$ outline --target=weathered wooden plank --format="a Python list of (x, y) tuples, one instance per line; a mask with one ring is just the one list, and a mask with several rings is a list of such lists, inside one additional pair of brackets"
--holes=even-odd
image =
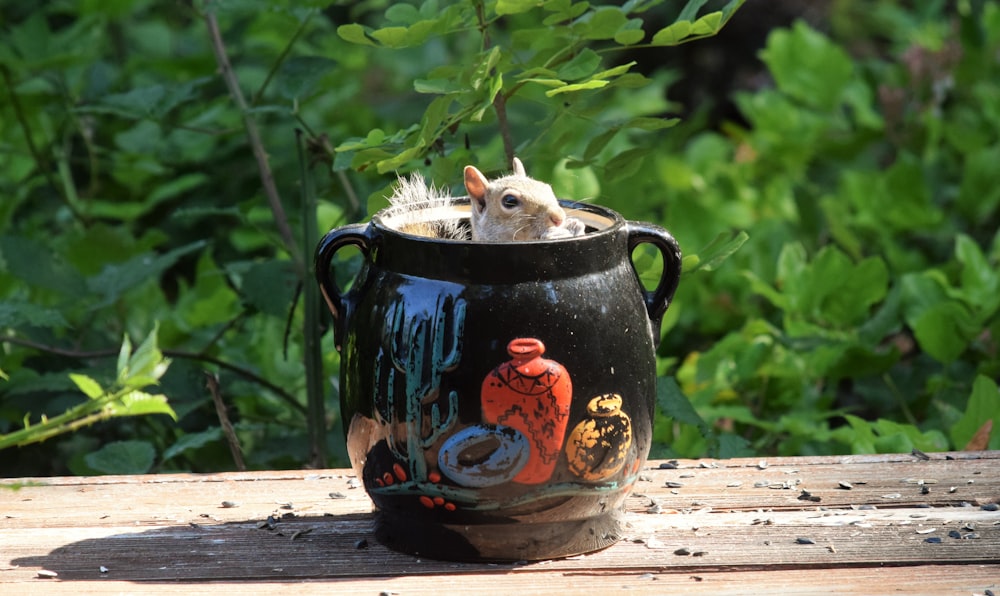
[[(677, 462), (677, 469), (647, 469), (628, 503), (628, 539), (597, 554), (527, 565), (472, 565), (422, 560), (388, 551), (372, 539), (371, 502), (345, 471), (243, 473), (239, 474), (37, 479), (38, 485), (0, 493), (0, 582), (34, 584), (38, 569), (57, 571), (61, 581), (143, 581), (305, 581), (327, 578), (352, 579), (351, 586), (374, 586), (383, 578), (430, 577), (430, 583), (412, 585), (416, 590), (433, 588), (433, 577), (458, 575), (472, 583), (499, 573), (506, 587), (510, 577), (533, 573), (541, 583), (570, 574), (641, 577), (662, 591), (661, 574), (786, 572), (808, 568), (817, 579), (829, 570), (905, 566), (912, 570), (948, 563), (950, 586), (961, 585), (961, 572), (1000, 562), (1000, 513), (981, 508), (1000, 497), (1000, 452), (970, 454), (933, 455), (929, 462), (909, 456), (787, 459)], [(270, 517), (280, 520), (271, 527), (258, 527)]]
[[(384, 576), (345, 581), (317, 580), (298, 580), (292, 588), (296, 594), (321, 594), (356, 595), (397, 594), (401, 596), (439, 596), (444, 593), (481, 594), (515, 593), (524, 596), (580, 594), (660, 594), (702, 592), (718, 596), (754, 594), (780, 594), (784, 595), (834, 593), (839, 594), (976, 595), (1000, 589), (1000, 565), (955, 566), (935, 565), (924, 567), (875, 567), (840, 570), (706, 571), (666, 573), (634, 572), (610, 573), (565, 572), (493, 572), (456, 574), (445, 577), (432, 575)], [(256, 582), (228, 581), (137, 583), (106, 578), (101, 580), (68, 582), (58, 580), (30, 579), (6, 585), (12, 594), (72, 594), (76, 595), (141, 593), (146, 594), (184, 593), (191, 594), (239, 592), (244, 595), (271, 594), (289, 589), (288, 583), (273, 580)]]

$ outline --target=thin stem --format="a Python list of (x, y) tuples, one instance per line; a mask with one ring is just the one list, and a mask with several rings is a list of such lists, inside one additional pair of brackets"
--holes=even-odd
[[(506, 163), (510, 164), (513, 160), (515, 151), (509, 124), (507, 117), (506, 104), (507, 97), (501, 89), (495, 96), (493, 100), (493, 106), (497, 116), (497, 120), (506, 158)], [(485, 13), (485, 8), (483, 2), (475, 2), (476, 14), (478, 25), (482, 38), (482, 52), (488, 50), (492, 45)]]
[(242, 115), (245, 129), (257, 164), (262, 184), (277, 227), (285, 248), (293, 257), (293, 262), (300, 277), (305, 276), (306, 270), (302, 255), (296, 243), (280, 198), (256, 122), (252, 116), (228, 57), (215, 14), (209, 9), (204, 16), (212, 43), (214, 54), (222, 76), (233, 99)]
[(29, 150), (38, 168), (48, 184), (63, 200), (67, 207), (76, 219), (80, 221), (86, 221), (86, 219), (76, 206), (62, 190), (60, 185), (52, 173), (53, 168), (47, 157), (40, 151), (34, 142), (23, 107), (16, 92), (14, 80), (8, 67), (4, 64), (0, 64), (0, 72), (10, 97), (10, 102)]
[[(179, 350), (161, 349), (162, 354), (168, 357), (186, 359), (210, 363), (266, 388), (304, 415), (307, 409), (292, 395), (280, 387), (248, 370), (209, 355)], [(0, 338), (0, 343), (9, 343), (38, 350), (44, 352), (74, 358), (83, 359), (117, 357), (120, 350), (116, 349), (89, 351), (78, 351), (40, 344), (29, 340), (9, 336)]]
[(246, 465), (244, 461), (242, 451), (239, 440), (229, 419), (221, 393), (218, 376), (214, 373), (206, 372), (206, 385), (212, 397), (221, 428), (231, 452), (236, 467), (238, 471), (246, 471)]
[(74, 431), (113, 416), (103, 410), (110, 403), (121, 398), (128, 390), (117, 393), (103, 396), (95, 400), (89, 400), (74, 407), (59, 415), (50, 418), (46, 417), (36, 424), (31, 424), (26, 421), (23, 429), (0, 436), (0, 449), (16, 446), (20, 447), (44, 441), (55, 436)]
[(300, 24), (298, 28), (275, 61), (258, 90), (251, 99), (251, 105), (256, 106), (271, 81), (287, 57), (291, 50), (293, 45), (304, 32), (314, 13), (310, 13)]
[[(304, 302), (303, 333), (304, 340), (303, 357), (305, 370), (308, 413), (307, 425), (310, 448), (310, 462), (313, 468), (326, 468), (326, 421), (323, 366), (321, 350), (321, 338), (322, 334), (320, 292), (313, 274), (303, 279)], [(316, 197), (312, 178), (304, 148), (302, 131), (297, 131), (297, 145), (300, 164), (300, 184), (302, 199), (303, 240), (304, 250), (309, 250), (317, 244)]]

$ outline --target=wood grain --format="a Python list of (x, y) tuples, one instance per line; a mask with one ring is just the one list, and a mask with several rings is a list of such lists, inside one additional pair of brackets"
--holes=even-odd
[[(430, 594), (459, 585), (463, 592), (506, 593), (581, 593), (596, 590), (659, 593), (675, 590), (729, 593), (807, 593), (829, 591), (863, 593), (1000, 593), (1000, 512), (990, 510), (1000, 498), (1000, 452), (932, 454), (928, 461), (909, 455), (680, 461), (666, 469), (651, 461), (627, 503), (627, 536), (620, 543), (595, 554), (529, 564), (465, 564), (427, 560), (392, 552), (373, 540), (371, 502), (348, 470), (251, 472), (230, 474), (18, 479), (0, 480), (0, 550), (0, 593), (194, 592), (237, 588), (242, 592), (269, 592), (293, 581), (298, 592)], [(41, 569), (58, 574), (52, 579), (39, 578)]]

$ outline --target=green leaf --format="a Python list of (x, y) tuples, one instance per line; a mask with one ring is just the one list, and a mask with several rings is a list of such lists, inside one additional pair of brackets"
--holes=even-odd
[(680, 122), (680, 118), (665, 118), (643, 117), (637, 117), (629, 120), (623, 125), (623, 128), (636, 128), (647, 131), (653, 131), (660, 130), (672, 127), (676, 125)]
[(612, 39), (619, 30), (627, 24), (627, 17), (620, 7), (606, 6), (597, 9), (589, 15), (585, 15), (586, 26), (583, 30), (583, 37), (586, 39), (595, 40)]
[(203, 77), (183, 83), (174, 83), (169, 85), (157, 84), (134, 88), (125, 92), (106, 95), (100, 98), (96, 103), (82, 106), (78, 111), (85, 112), (98, 112), (113, 113), (127, 118), (159, 120), (178, 106), (197, 99), (199, 88), (214, 80), (210, 77)]
[(659, 30), (652, 38), (651, 43), (654, 46), (673, 46), (679, 44), (691, 34), (691, 23), (688, 21), (679, 21)]
[(588, 162), (594, 159), (607, 145), (621, 129), (619, 126), (614, 126), (596, 136), (589, 142), (584, 152), (583, 160)]
[[(626, 21), (615, 33), (613, 38), (615, 42), (621, 45), (632, 45), (642, 41), (645, 37), (645, 32), (643, 29), (644, 21), (639, 18), (633, 18)], [(624, 14), (628, 14), (627, 10), (623, 9)]]
[(126, 333), (123, 337), (118, 356), (116, 367), (116, 372), (117, 378), (121, 381), (125, 378), (128, 373), (128, 365), (132, 350), (131, 340)]
[(120, 398), (120, 406), (114, 407), (114, 416), (135, 416), (157, 414), (164, 414), (170, 416), (173, 420), (177, 421), (177, 415), (168, 403), (166, 396), (162, 395), (154, 395), (139, 391), (132, 391)]
[(557, 73), (560, 79), (569, 81), (581, 79), (590, 75), (601, 65), (601, 57), (595, 52), (589, 48), (585, 48), (568, 62), (558, 69)]
[(53, 252), (51, 248), (34, 239), (15, 236), (0, 236), (0, 251), (8, 271), (14, 276), (27, 284), (59, 292), (68, 296), (78, 297), (85, 293), (86, 283), (78, 271), (69, 265)]
[(688, 1), (677, 16), (677, 21), (691, 21), (695, 19), (699, 10), (706, 4), (708, 0), (688, 0)]
[(104, 391), (101, 387), (99, 383), (87, 375), (73, 373), (69, 375), (70, 378), (82, 392), (92, 399), (96, 399), (104, 395)]
[(222, 432), (220, 427), (211, 427), (203, 431), (195, 433), (188, 433), (183, 435), (172, 445), (163, 452), (162, 461), (164, 462), (189, 450), (197, 449), (207, 444), (218, 441), (222, 439)]
[(935, 359), (943, 363), (953, 362), (963, 353), (979, 331), (966, 307), (957, 301), (944, 301), (936, 304), (926, 309), (910, 323), (920, 347)]
[(750, 237), (745, 231), (740, 231), (734, 235), (728, 232), (719, 233), (714, 239), (697, 254), (684, 259), (684, 273), (689, 273), (700, 270), (709, 271), (715, 270), (726, 260), (743, 246)]
[(158, 324), (151, 331), (143, 341), (129, 357), (126, 367), (126, 375), (118, 379), (123, 385), (137, 389), (153, 383), (162, 376), (169, 362), (163, 356), (157, 345)]
[(336, 63), (334, 60), (319, 56), (301, 56), (289, 58), (285, 61), (278, 72), (275, 81), (278, 92), (287, 99), (293, 100), (302, 98), (312, 94), (315, 89), (321, 84), (321, 80), (333, 69)]
[(597, 73), (590, 78), (594, 79), (609, 79), (620, 76), (628, 72), (637, 62), (633, 61), (620, 65), (604, 71)]
[(601, 88), (608, 85), (610, 81), (604, 80), (591, 80), (582, 83), (572, 84), (568, 84), (545, 92), (545, 96), (552, 97), (561, 94), (585, 90), (589, 90)]
[(388, 8), (385, 12), (386, 20), (403, 25), (408, 25), (413, 23), (420, 19), (420, 13), (416, 7), (412, 5), (403, 3), (395, 3)]
[(500, 16), (516, 14), (526, 12), (542, 4), (542, 2), (535, 0), (498, 0), (495, 9), (497, 15)]
[(673, 377), (661, 377), (657, 379), (656, 396), (657, 403), (664, 414), (678, 422), (696, 427), (706, 436), (710, 431), (709, 426), (694, 408), (690, 401), (684, 394)]
[(98, 274), (88, 278), (87, 284), (92, 294), (101, 298), (95, 308), (106, 306), (116, 302), (128, 291), (142, 284), (158, 278), (162, 273), (175, 264), (184, 256), (205, 247), (206, 241), (198, 241), (180, 247), (155, 257), (148, 254), (137, 255), (122, 263), (108, 264)]
[(84, 459), (88, 466), (99, 472), (107, 474), (145, 474), (152, 468), (155, 457), (155, 449), (151, 443), (146, 441), (132, 440), (130, 441), (120, 441), (107, 444), (97, 451), (87, 454)]
[(557, 196), (561, 198), (579, 200), (596, 197), (600, 194), (600, 183), (595, 173), (591, 167), (586, 167), (570, 169), (565, 166), (569, 160), (563, 157), (554, 168), (551, 176), (550, 183)]
[(359, 24), (349, 24), (339, 26), (336, 31), (339, 37), (349, 42), (364, 45), (376, 47), (378, 45), (368, 37), (365, 27)]
[(13, 328), (27, 326), (49, 328), (70, 327), (60, 310), (51, 309), (21, 300), (7, 300), (0, 303), (0, 328)]
[(393, 48), (399, 48), (407, 46), (408, 27), (393, 26), (375, 30), (371, 32), (371, 36), (383, 45)]
[(952, 425), (949, 431), (953, 449), (960, 449), (964, 448), (980, 428), (988, 421), (992, 420), (993, 429), (990, 437), (989, 449), (995, 449), (1000, 448), (1000, 390), (994, 380), (982, 375), (977, 375), (975, 379), (963, 413), (960, 419)]
[(960, 293), (971, 308), (981, 311), (984, 318), (992, 315), (997, 309), (1000, 302), (1000, 278), (995, 267), (991, 266), (981, 250), (974, 240), (965, 234), (958, 234), (955, 243), (955, 255), (958, 262), (962, 264)]
[(790, 29), (776, 29), (770, 34), (765, 48), (761, 53), (761, 58), (769, 68), (779, 89), (783, 92), (807, 105), (827, 110), (831, 110), (841, 104), (844, 91), (853, 77), (853, 64), (846, 52), (821, 33), (811, 28), (801, 20)]
[(722, 12), (715, 12), (704, 15), (692, 24), (692, 33), (697, 36), (703, 36), (712, 35), (718, 32), (721, 28), (724, 22)]
[(241, 273), (240, 294), (245, 302), (264, 313), (284, 319), (288, 316), (299, 280), (292, 263), (284, 260), (272, 260), (253, 264), (249, 268)]

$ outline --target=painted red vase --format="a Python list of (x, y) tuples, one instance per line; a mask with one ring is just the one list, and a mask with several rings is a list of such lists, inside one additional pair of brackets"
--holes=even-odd
[(556, 361), (541, 358), (546, 348), (540, 340), (529, 338), (511, 340), (507, 347), (511, 360), (502, 364), (489, 373), (483, 381), (481, 396), (484, 422), (512, 427), (527, 437), (531, 450), (526, 464), (512, 481), (524, 484), (536, 484), (546, 482), (551, 476), (561, 452), (572, 401), (572, 382), (565, 368)]

